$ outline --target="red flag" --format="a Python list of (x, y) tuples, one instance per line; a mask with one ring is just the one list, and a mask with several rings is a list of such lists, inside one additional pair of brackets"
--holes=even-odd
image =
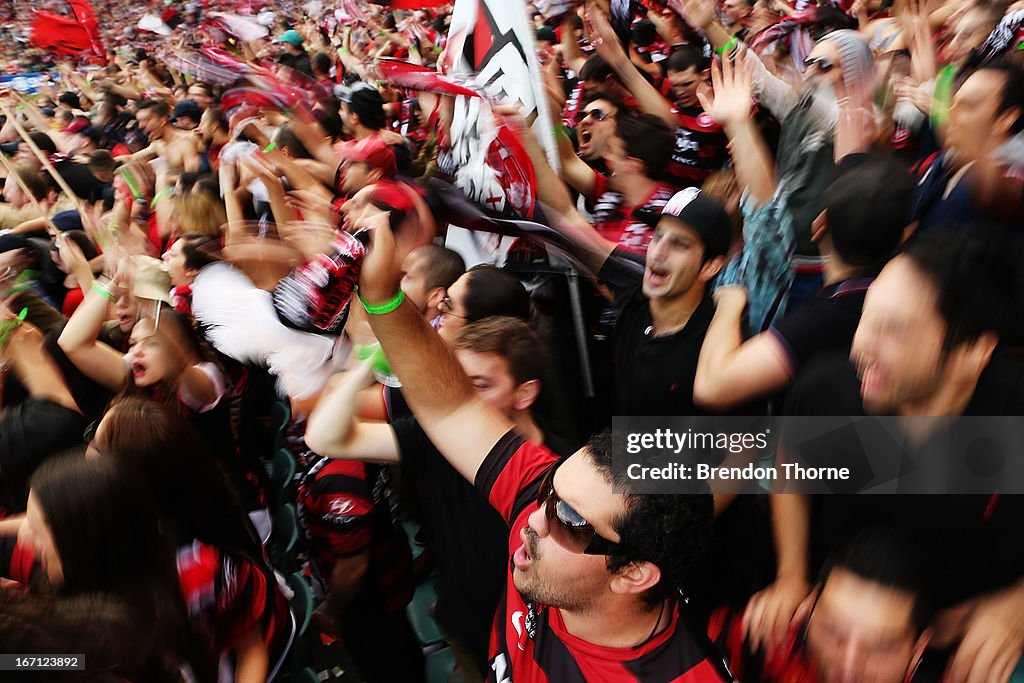
[(87, 30), (75, 20), (44, 11), (36, 11), (34, 20), (31, 28), (30, 43), (34, 46), (52, 53), (63, 56), (75, 56), (83, 52), (92, 50), (92, 42)]
[(92, 51), (96, 57), (100, 59), (105, 64), (107, 60), (106, 50), (104, 49), (103, 42), (98, 29), (98, 25), (93, 8), (90, 0), (69, 0), (74, 15), (78, 22), (86, 31), (89, 37)]

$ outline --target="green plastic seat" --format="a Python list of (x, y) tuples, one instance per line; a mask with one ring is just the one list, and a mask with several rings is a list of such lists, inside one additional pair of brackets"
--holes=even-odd
[(296, 620), (298, 627), (298, 635), (302, 636), (308, 628), (311, 620), (314, 604), (312, 589), (305, 577), (297, 571), (288, 576), (287, 582), (294, 594), (292, 604), (295, 609)]
[(300, 533), (299, 525), (295, 506), (289, 503), (280, 506), (274, 517), (273, 530), (270, 538), (269, 549), (271, 558), (276, 569), (286, 574), (292, 570)]
[(450, 648), (446, 647), (426, 655), (425, 664), (425, 677), (426, 683), (447, 683), (448, 679), (454, 672), (456, 661), (453, 653)]
[(407, 607), (407, 613), (410, 624), (421, 646), (425, 647), (442, 642), (443, 636), (439, 627), (431, 614), (431, 610), (437, 599), (433, 581), (427, 581), (416, 587), (413, 598)]
[(290, 452), (283, 448), (279, 448), (276, 452), (271, 463), (269, 474), (272, 489), (278, 501), (282, 503), (290, 501), (289, 488), (294, 482), (297, 466), (295, 459)]
[(287, 403), (280, 401), (275, 401), (271, 407), (271, 433), (274, 440), (274, 448), (279, 448), (282, 444), (285, 429), (288, 423), (291, 419), (291, 412), (290, 407)]

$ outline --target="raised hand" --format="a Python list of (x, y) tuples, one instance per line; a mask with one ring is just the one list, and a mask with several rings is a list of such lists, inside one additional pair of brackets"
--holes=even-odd
[(712, 64), (713, 99), (708, 93), (698, 91), (697, 96), (704, 110), (725, 128), (741, 125), (749, 121), (753, 97), (752, 76), (745, 60), (744, 54), (741, 50), (736, 56), (734, 65), (728, 58), (723, 59), (721, 67), (717, 62)]
[(713, 22), (715, 17), (714, 10), (714, 3), (710, 0), (669, 0), (668, 6), (678, 14), (692, 27), (703, 31)]

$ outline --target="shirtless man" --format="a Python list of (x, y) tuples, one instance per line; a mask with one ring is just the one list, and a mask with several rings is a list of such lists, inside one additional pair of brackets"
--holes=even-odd
[(149, 146), (131, 155), (119, 156), (118, 160), (123, 162), (140, 161), (148, 161), (158, 157), (163, 158), (167, 165), (168, 172), (175, 176), (185, 172), (194, 172), (199, 169), (200, 159), (196, 146), (195, 135), (178, 130), (171, 125), (169, 119), (171, 111), (167, 103), (161, 100), (146, 100), (138, 104), (136, 118), (139, 128), (147, 135), (150, 142)]

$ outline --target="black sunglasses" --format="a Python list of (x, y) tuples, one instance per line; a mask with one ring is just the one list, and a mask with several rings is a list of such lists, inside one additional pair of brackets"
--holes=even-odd
[(822, 73), (827, 73), (836, 66), (833, 61), (827, 58), (821, 57), (809, 57), (804, 60), (805, 68), (810, 68), (816, 65)]
[(581, 123), (587, 118), (592, 116), (595, 120), (599, 122), (611, 117), (612, 115), (599, 108), (595, 108), (589, 110), (576, 112), (575, 119), (577, 124)]
[(595, 528), (556, 493), (553, 486), (554, 475), (560, 465), (564, 463), (565, 458), (551, 467), (541, 484), (538, 494), (537, 503), (545, 512), (549, 535), (562, 547), (574, 553), (592, 555), (634, 555), (626, 544), (613, 542), (597, 534)]

